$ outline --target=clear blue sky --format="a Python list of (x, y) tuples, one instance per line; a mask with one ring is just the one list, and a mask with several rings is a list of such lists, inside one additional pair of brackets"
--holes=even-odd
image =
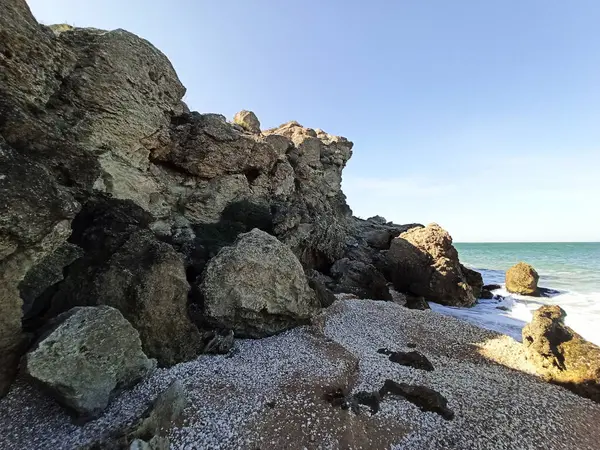
[(456, 241), (600, 241), (600, 1), (596, 0), (456, 0), (290, 1), (268, 0), (184, 0), (164, 1), (120, 0), (28, 0), (37, 19), (45, 23), (63, 23), (109, 29), (124, 28), (148, 39), (169, 57), (188, 91), (185, 100), (192, 109), (202, 112), (219, 112), (231, 118), (238, 109), (255, 110), (265, 129), (293, 119), (308, 126), (348, 137), (355, 143), (354, 154), (345, 171), (343, 185), (354, 214), (364, 217), (379, 214), (397, 222), (437, 222), (450, 231)]

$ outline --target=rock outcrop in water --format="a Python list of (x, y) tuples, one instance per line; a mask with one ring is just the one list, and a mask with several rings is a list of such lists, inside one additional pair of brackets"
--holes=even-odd
[[(250, 336), (271, 334), (307, 320), (311, 313), (334, 302), (332, 292), (349, 292), (364, 298), (393, 299), (386, 283), (392, 281), (401, 292), (451, 304), (470, 305), (475, 301), (448, 235), (436, 229), (443, 242), (443, 255), (412, 242), (415, 254), (398, 255), (394, 244), (402, 232), (411, 237), (431, 231), (409, 233), (421, 224), (397, 225), (377, 216), (365, 221), (353, 217), (341, 189), (342, 171), (353, 150), (349, 140), (292, 122), (261, 132), (259, 119), (251, 111), (241, 111), (230, 124), (223, 115), (192, 113), (182, 100), (185, 90), (167, 58), (150, 43), (124, 30), (109, 31), (37, 24), (24, 0), (0, 1), (0, 396), (6, 392), (17, 370), (19, 359), (48, 322), (75, 307), (105, 305), (116, 308), (138, 331), (145, 354), (166, 366), (193, 358), (203, 351), (223, 353), (232, 347), (230, 328)], [(266, 299), (265, 310), (246, 314), (246, 300), (231, 304), (228, 315), (213, 315), (215, 303), (227, 297), (226, 291), (234, 276), (204, 278), (219, 261), (219, 250), (242, 245), (235, 239), (250, 231), (272, 241), (285, 261), (273, 260), (263, 278), (282, 291)], [(281, 268), (289, 277), (274, 278)], [(273, 317), (268, 308), (278, 303)], [(252, 275), (241, 271), (248, 283)]]
[(548, 305), (541, 307), (534, 312), (532, 321), (524, 327), (522, 333), (524, 346), (527, 350), (529, 359), (535, 364), (539, 374), (552, 382), (563, 386), (582, 396), (589, 398), (600, 404), (600, 348), (584, 339), (564, 323), (566, 312), (556, 305)]
[(506, 288), (509, 292), (523, 295), (536, 296), (540, 295), (537, 284), (539, 279), (539, 276), (535, 269), (530, 265), (524, 262), (520, 262), (507, 270), (505, 280)]

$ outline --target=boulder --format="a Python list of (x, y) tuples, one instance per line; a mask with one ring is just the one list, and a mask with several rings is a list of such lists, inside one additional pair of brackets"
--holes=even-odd
[(23, 370), (27, 377), (50, 393), (58, 402), (67, 407), (78, 416), (83, 419), (95, 418), (104, 410), (116, 393), (131, 386), (151, 371), (156, 364), (143, 353), (138, 333), (118, 310), (107, 306), (75, 308), (58, 317), (51, 330), (37, 342), (33, 349), (23, 359)]
[(524, 295), (535, 296), (539, 296), (537, 283), (539, 279), (539, 275), (531, 265), (523, 262), (519, 262), (507, 270), (505, 280), (506, 288), (509, 292)]
[(243, 110), (235, 114), (233, 122), (243, 128), (247, 131), (253, 133), (260, 133), (260, 123), (257, 117), (254, 112), (245, 110)]
[(523, 343), (529, 359), (536, 367), (539, 374), (551, 382), (561, 385), (584, 397), (600, 403), (600, 348), (584, 339), (570, 328), (563, 323), (567, 313), (557, 305), (545, 305), (534, 312), (532, 321), (524, 327), (522, 333)]
[(309, 286), (301, 264), (289, 248), (272, 236), (257, 228), (247, 233), (241, 234), (232, 246), (223, 248), (207, 265), (201, 289), (204, 301), (204, 314), (207, 320), (216, 325), (233, 330), (239, 337), (260, 337), (272, 335), (308, 321), (320, 306), (314, 292)]
[(390, 292), (385, 278), (374, 266), (365, 264), (359, 261), (354, 261), (347, 258), (344, 258), (335, 262), (330, 271), (335, 283), (334, 291), (337, 293), (350, 293), (355, 294), (358, 298), (378, 300), (392, 300), (392, 296)]
[(392, 240), (390, 248), (386, 255), (387, 263), (386, 270), (397, 291), (425, 297), (426, 300), (454, 306), (472, 306), (476, 301), (473, 291), (458, 259), (458, 253), (452, 245), (452, 237), (437, 224), (431, 224), (423, 228), (413, 228)]

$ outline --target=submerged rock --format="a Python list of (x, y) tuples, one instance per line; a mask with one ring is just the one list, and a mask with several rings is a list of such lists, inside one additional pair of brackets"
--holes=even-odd
[(96, 417), (105, 409), (115, 394), (137, 382), (155, 367), (155, 361), (148, 359), (143, 352), (138, 333), (116, 309), (107, 306), (75, 308), (57, 318), (52, 330), (47, 333), (23, 359), (23, 371), (30, 379), (50, 393), (59, 402), (84, 420)]
[(600, 348), (584, 339), (578, 334), (564, 324), (566, 312), (556, 305), (546, 305), (535, 311), (531, 323), (525, 326), (522, 331), (523, 343), (529, 358), (535, 365), (538, 373), (550, 381), (563, 386), (579, 395), (600, 403)]
[(204, 300), (204, 312), (206, 319), (225, 328), (234, 330), (237, 336), (245, 337), (260, 337), (275, 334), (308, 321), (313, 314), (320, 308), (315, 293), (309, 286), (301, 264), (289, 248), (272, 236), (258, 229), (241, 235), (232, 246), (223, 248), (207, 265), (201, 289)]
[(507, 270), (505, 280), (506, 288), (508, 292), (524, 295), (535, 296), (539, 295), (537, 283), (539, 279), (539, 275), (531, 265), (523, 262), (519, 262)]

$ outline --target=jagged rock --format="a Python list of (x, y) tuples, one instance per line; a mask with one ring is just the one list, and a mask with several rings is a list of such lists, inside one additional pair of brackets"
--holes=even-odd
[(116, 309), (107, 306), (75, 308), (58, 317), (53, 327), (23, 359), (23, 370), (28, 377), (48, 391), (62, 404), (84, 419), (96, 418), (106, 407), (113, 396), (119, 391), (132, 385), (154, 368), (155, 362), (147, 358), (142, 349), (138, 333)]
[(280, 145), (294, 171), (295, 191), (284, 201), (277, 201), (274, 205), (274, 234), (291, 247), (306, 268), (326, 269), (337, 260), (344, 257), (345, 244), (349, 231), (350, 210), (346, 203), (344, 194), (341, 190), (341, 178), (342, 170), (352, 153), (353, 143), (344, 138), (330, 135), (322, 131), (303, 127), (296, 122), (289, 122), (275, 129), (265, 131), (266, 138), (277, 136), (278, 143), (285, 137), (289, 143)]
[(274, 237), (258, 229), (254, 229), (250, 232), (242, 234), (231, 247), (225, 247), (207, 264), (201, 289), (204, 300), (204, 314), (207, 319), (225, 328), (234, 330), (237, 335), (249, 337), (260, 337), (277, 333), (307, 321), (319, 308), (315, 294), (309, 286), (301, 264), (291, 250)]
[[(59, 185), (53, 177), (51, 171), (28, 156), (19, 152), (7, 144), (0, 135), (0, 387), (0, 397), (5, 393), (16, 371), (16, 363), (21, 354), (25, 342), (21, 331), (22, 303), (19, 290), (19, 286), (29, 270), (47, 255), (59, 247), (69, 234), (69, 220), (73, 218), (80, 206), (68, 190)], [(0, 90), (0, 103), (3, 97)], [(0, 18), (1, 26), (4, 18)]]
[(531, 265), (523, 262), (519, 262), (507, 270), (505, 280), (506, 288), (509, 292), (524, 295), (537, 296), (539, 295), (537, 283), (539, 279), (539, 275)]
[(233, 122), (248, 131), (252, 133), (260, 133), (260, 123), (257, 117), (252, 111), (243, 110), (235, 114)]
[(387, 269), (395, 288), (400, 291), (423, 297), (427, 300), (455, 306), (470, 306), (477, 302), (472, 289), (469, 285), (458, 260), (458, 254), (452, 243), (450, 235), (437, 224), (431, 224), (423, 228), (413, 228), (393, 240), (390, 249), (387, 253)]
[(527, 352), (530, 361), (534, 363), (539, 374), (552, 382), (563, 386), (579, 395), (600, 403), (600, 348), (584, 339), (563, 323), (567, 313), (557, 305), (545, 305), (534, 312), (532, 321), (524, 327), (522, 332), (523, 344)]
[(392, 296), (387, 285), (387, 282), (384, 277), (374, 266), (365, 264), (359, 261), (353, 261), (347, 258), (344, 258), (337, 261), (331, 268), (330, 272), (336, 283), (334, 291), (338, 293), (350, 293), (355, 294), (358, 298), (380, 300), (392, 300)]

